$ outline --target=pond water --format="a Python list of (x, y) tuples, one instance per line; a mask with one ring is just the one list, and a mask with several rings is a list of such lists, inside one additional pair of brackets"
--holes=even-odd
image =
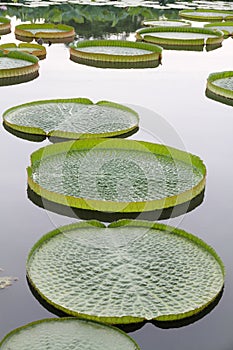
[[(185, 325), (178, 323), (168, 329), (149, 323), (129, 334), (138, 342), (142, 350), (187, 350), (231, 350), (233, 346), (233, 256), (232, 252), (233, 240), (233, 225), (232, 206), (233, 188), (232, 184), (233, 172), (232, 160), (233, 156), (233, 108), (205, 97), (206, 80), (209, 74), (213, 72), (232, 70), (233, 54), (233, 39), (228, 37), (219, 49), (206, 52), (163, 50), (162, 64), (156, 68), (140, 69), (106, 69), (90, 67), (75, 63), (70, 60), (67, 45), (59, 44), (46, 45), (47, 58), (40, 62), (40, 76), (32, 81), (17, 85), (0, 87), (0, 113), (13, 106), (35, 100), (86, 97), (93, 101), (108, 100), (127, 105), (139, 112), (141, 118), (139, 130), (131, 139), (163, 143), (188, 151), (201, 157), (207, 167), (207, 182), (204, 200), (200, 206), (185, 215), (164, 221), (194, 234), (204, 240), (218, 252), (226, 267), (226, 282), (222, 297), (216, 307), (208, 314), (192, 323)], [(25, 264), (27, 255), (33, 244), (45, 233), (61, 225), (72, 222), (77, 222), (78, 218), (69, 218), (38, 207), (28, 199), (26, 167), (30, 164), (30, 154), (37, 149), (50, 143), (47, 139), (41, 143), (30, 142), (14, 136), (1, 127), (0, 134), (1, 180), (0, 184), (1, 202), (0, 265), (4, 270), (0, 275), (18, 277), (12, 286), (0, 290), (0, 339), (11, 330), (26, 323), (54, 315), (43, 307), (32, 294), (27, 284), (25, 274)], [(134, 31), (140, 27), (144, 15), (148, 19), (153, 15), (176, 19), (178, 11), (165, 9), (151, 10), (153, 2), (149, 1), (150, 7), (141, 9), (136, 8), (110, 10), (110, 5), (104, 9), (108, 14), (103, 15), (103, 6), (76, 7), (70, 4), (70, 18), (61, 5), (55, 5), (48, 12), (46, 7), (9, 7), (7, 11), (12, 20), (12, 30), (16, 24), (47, 17), (58, 18), (66, 13), (66, 24), (75, 24), (77, 38), (123, 38), (135, 40)], [(1, 37), (1, 43), (13, 42), (18, 43), (13, 33)], [(86, 18), (95, 14), (93, 23)], [(228, 2), (227, 9), (233, 4)], [(131, 12), (130, 20), (126, 15)], [(208, 6), (207, 2), (203, 2), (203, 6)], [(61, 6), (62, 12), (56, 11)], [(80, 21), (75, 23), (73, 17)]]

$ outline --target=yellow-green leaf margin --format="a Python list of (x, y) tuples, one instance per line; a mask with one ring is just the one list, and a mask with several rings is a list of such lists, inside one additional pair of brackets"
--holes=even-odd
[(11, 32), (11, 23), (10, 19), (9, 19), (5, 17), (0, 16), (0, 35), (2, 35), (7, 34)]
[[(98, 65), (98, 63), (104, 67), (108, 67), (117, 68), (121, 68), (134, 67), (149, 67), (153, 64), (157, 65), (160, 63), (162, 56), (162, 48), (158, 46), (144, 43), (139, 43), (130, 41), (116, 40), (90, 40), (88, 41), (83, 41), (70, 45), (70, 59), (76, 62), (85, 64), (92, 63)], [(139, 55), (129, 55), (111, 54), (90, 52), (86, 52), (79, 50), (79, 48), (92, 47), (96, 47), (96, 46), (119, 47), (126, 47), (140, 49), (149, 51), (148, 53)]]
[(214, 82), (219, 79), (232, 78), (233, 80), (233, 71), (225, 71), (223, 72), (211, 73), (207, 79), (207, 89), (217, 95), (219, 95), (229, 99), (232, 99), (233, 101), (233, 90), (228, 89), (215, 85), (215, 83)]
[[(103, 332), (106, 331), (111, 330), (120, 334), (133, 344), (131, 345), (134, 346), (134, 350), (140, 350), (140, 349), (137, 343), (127, 334), (118, 328), (98, 322), (94, 321), (90, 321), (85, 319), (72, 317), (63, 317), (61, 318), (54, 318), (42, 319), (37, 321), (31, 322), (23, 326), (17, 328), (8, 333), (0, 342), (0, 348), (2, 348), (3, 347), (5, 342), (19, 333), (23, 332), (25, 329), (27, 332), (28, 328), (31, 328), (38, 326), (36, 325), (44, 324), (44, 325), (52, 323), (58, 323), (65, 324), (68, 322), (85, 324), (92, 325), (99, 328), (97, 328), (100, 336), (101, 336), (101, 328)], [(54, 339), (54, 348), (60, 345), (56, 344), (56, 339)], [(104, 342), (103, 345), (104, 347)]]
[[(182, 18), (195, 21), (203, 21), (207, 22), (227, 20), (232, 20), (233, 18), (233, 11), (220, 10), (210, 9), (195, 9), (197, 10), (191, 9), (187, 9), (189, 10), (182, 10), (179, 12), (179, 16)], [(208, 15), (206, 16), (202, 14), (204, 13), (208, 13), (209, 14), (213, 13), (213, 15), (214, 16)], [(215, 14), (219, 14), (218, 16), (214, 15)]]
[[(226, 37), (233, 36), (233, 21), (226, 21), (222, 22), (217, 22), (209, 23), (204, 25), (205, 28), (210, 28), (220, 30), (224, 33), (224, 37)], [(227, 27), (231, 27), (231, 30), (225, 28)]]
[(32, 55), (22, 52), (14, 51), (6, 53), (5, 52), (0, 50), (0, 57), (6, 57), (14, 59), (30, 61), (28, 62), (32, 63), (28, 66), (13, 68), (6, 68), (0, 69), (0, 85), (7, 85), (9, 80), (14, 82), (12, 83), (16, 83), (25, 81), (32, 79), (38, 75), (39, 66), (38, 61), (40, 60), (36, 57)]
[[(73, 27), (68, 25), (60, 24), (45, 23), (43, 24), (21, 24), (16, 26), (15, 29), (15, 33), (16, 37), (23, 38), (27, 38), (32, 41), (33, 39), (37, 39), (40, 38), (45, 40), (56, 41), (69, 39), (72, 41), (75, 35), (75, 31)], [(34, 29), (41, 29), (41, 31), (34, 33), (33, 33), (29, 31)], [(56, 29), (61, 31), (54, 32)], [(54, 30), (49, 32), (49, 29)], [(47, 30), (45, 31), (42, 30)]]
[[(31, 166), (27, 167), (28, 181), (29, 188), (40, 196), (53, 202), (76, 208), (90, 210), (97, 210), (103, 212), (122, 212), (126, 213), (150, 211), (172, 207), (186, 202), (194, 198), (204, 190), (206, 181), (206, 167), (200, 158), (187, 152), (163, 145), (148, 142), (119, 139), (88, 139), (84, 140), (70, 141), (43, 147), (31, 154)], [(202, 177), (200, 181), (193, 187), (186, 191), (173, 196), (149, 201), (129, 202), (119, 202), (107, 200), (99, 200), (80, 198), (77, 197), (64, 195), (56, 192), (50, 191), (42, 187), (33, 180), (33, 172), (32, 168), (34, 164), (53, 155), (65, 153), (70, 152), (68, 151), (89, 150), (94, 147), (98, 147), (98, 149), (123, 149), (128, 151), (132, 150), (137, 151), (142, 151), (142, 148), (146, 152), (171, 158), (175, 161), (181, 161), (197, 169), (200, 173)]]
[(129, 112), (135, 116), (137, 120), (137, 122), (134, 126), (130, 128), (117, 131), (102, 133), (101, 134), (79, 133), (65, 131), (59, 130), (53, 130), (47, 133), (46, 131), (40, 128), (19, 125), (11, 123), (7, 120), (7, 116), (9, 112), (16, 111), (24, 107), (38, 105), (43, 105), (47, 103), (75, 103), (79, 104), (92, 105), (94, 104), (90, 99), (84, 98), (73, 98), (69, 99), (61, 99), (43, 100), (35, 101), (15, 106), (7, 110), (3, 114), (3, 118), (4, 124), (15, 130), (25, 133), (29, 134), (40, 135), (44, 135), (48, 137), (55, 137), (69, 139), (78, 139), (111, 137), (122, 136), (133, 131), (138, 129), (139, 122), (139, 118), (138, 113), (130, 108), (123, 105), (108, 101), (100, 101), (96, 103), (96, 105), (101, 106), (111, 107), (117, 109)]
[[(27, 43), (19, 43), (18, 45), (14, 43), (8, 43), (0, 45), (0, 50), (2, 50), (6, 53), (8, 53), (15, 49), (16, 52), (18, 48), (19, 50), (20, 48), (20, 52), (25, 52), (33, 55), (39, 58), (40, 59), (44, 59), (46, 56), (46, 49), (43, 45)], [(31, 49), (33, 49), (33, 52), (31, 52)]]
[(162, 231), (170, 233), (172, 235), (182, 237), (194, 243), (206, 251), (215, 259), (219, 266), (222, 274), (222, 286), (213, 298), (201, 306), (197, 308), (183, 313), (160, 315), (152, 320), (165, 322), (176, 321), (196, 315), (210, 305), (218, 296), (221, 292), (224, 286), (225, 272), (225, 268), (221, 259), (214, 249), (201, 239), (194, 235), (178, 228), (163, 224), (139, 220), (133, 220), (123, 219), (112, 223), (106, 226), (106, 225), (96, 220), (84, 221), (60, 227), (46, 234), (39, 239), (31, 249), (28, 255), (26, 265), (27, 277), (30, 283), (33, 288), (45, 302), (57, 309), (69, 315), (85, 319), (102, 322), (115, 325), (120, 324), (139, 323), (145, 321), (145, 318), (132, 316), (110, 317), (98, 316), (85, 314), (73, 311), (55, 303), (44, 295), (36, 286), (31, 278), (29, 270), (30, 270), (30, 260), (34, 253), (48, 240), (62, 233), (65, 234), (74, 229), (95, 227), (98, 228), (103, 228), (132, 227), (158, 231)]
[[(137, 40), (140, 40), (156, 44), (163, 46), (169, 45), (173, 46), (177, 45), (178, 46), (195, 46), (214, 45), (219, 44), (223, 41), (224, 37), (224, 33), (217, 30), (213, 30), (205, 28), (189, 27), (154, 27), (150, 28), (144, 28), (136, 30), (136, 36)], [(178, 39), (162, 37), (158, 36), (158, 37), (150, 35), (150, 33), (162, 33), (160, 32), (167, 33), (173, 32), (176, 33), (199, 33), (209, 35), (213, 35), (216, 37), (210, 37), (206, 39), (200, 38), (188, 39), (182, 38)]]

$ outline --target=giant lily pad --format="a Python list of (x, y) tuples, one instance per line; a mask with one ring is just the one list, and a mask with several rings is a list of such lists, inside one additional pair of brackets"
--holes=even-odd
[(78, 63), (99, 67), (110, 68), (140, 68), (155, 67), (159, 65), (161, 58), (162, 49), (158, 46), (140, 43), (118, 40), (92, 40), (88, 41), (84, 41), (73, 44), (70, 47), (70, 59)]
[(37, 321), (16, 329), (9, 333), (0, 343), (1, 350), (5, 350), (9, 349), (14, 350), (37, 350), (46, 349), (55, 350), (59, 349), (74, 350), (101, 350), (105, 349), (120, 350), (139, 350), (138, 345), (128, 336), (123, 332), (115, 328), (96, 322), (72, 318), (51, 318)]
[(95, 104), (88, 99), (80, 98), (76, 99), (64, 99), (37, 101), (20, 105), (9, 109), (3, 114), (4, 123), (13, 129), (30, 134), (44, 135), (75, 139), (79, 138), (102, 137), (109, 137), (123, 135), (138, 129), (138, 114), (130, 108), (114, 103), (105, 101), (101, 101)]
[(98, 320), (114, 324), (134, 323), (146, 320), (169, 321), (189, 317), (199, 312), (209, 305), (216, 298), (223, 288), (224, 280), (224, 265), (214, 250), (200, 239), (184, 231), (164, 225), (142, 221), (121, 220), (106, 227), (99, 222), (94, 221), (84, 222), (62, 227), (45, 235), (35, 244), (30, 253), (27, 262), (27, 275), (30, 282), (35, 289), (44, 300), (56, 308), (71, 315), (84, 317), (88, 319)]
[(14, 51), (6, 53), (0, 50), (0, 85), (8, 85), (20, 83), (31, 80), (37, 77), (39, 68), (38, 62), (38, 58), (32, 55), (21, 52)]
[(136, 38), (143, 41), (158, 44), (169, 49), (169, 45), (178, 47), (181, 46), (195, 46), (214, 45), (219, 44), (223, 41), (224, 37), (223, 32), (209, 29), (205, 28), (187, 27), (155, 27), (151, 28), (143, 28), (136, 31)]
[(46, 24), (20, 24), (15, 27), (15, 35), (17, 39), (24, 41), (31, 41), (34, 39), (42, 39), (46, 42), (50, 41), (51, 42), (72, 42), (75, 36), (75, 31), (73, 27), (61, 24), (44, 23)]
[(233, 105), (233, 71), (226, 71), (224, 72), (219, 72), (210, 74), (207, 80), (207, 96), (214, 99), (218, 100), (221, 102), (231, 105)]
[(233, 18), (233, 11), (218, 10), (210, 9), (212, 10), (206, 9), (198, 9), (194, 10), (191, 9), (187, 10), (183, 10), (179, 12), (180, 17), (191, 20), (211, 22), (212, 21), (232, 20)]
[(7, 34), (11, 32), (11, 23), (10, 19), (9, 19), (5, 17), (0, 16), (0, 35), (2, 35)]
[(31, 165), (28, 169), (28, 186), (36, 193), (46, 199), (62, 204), (77, 208), (105, 212), (121, 212), (125, 213), (149, 211), (171, 207), (189, 201), (203, 191), (205, 184), (206, 169), (201, 160), (197, 157), (186, 152), (165, 146), (147, 142), (118, 139), (90, 139), (47, 146), (31, 154)]
[(6, 43), (8, 44), (4, 44), (0, 45), (0, 50), (2, 50), (6, 53), (10, 52), (11, 51), (16, 51), (25, 52), (33, 55), (39, 58), (40, 59), (44, 59), (46, 56), (46, 50), (44, 46), (37, 44), (21, 43), (18, 45), (17, 45), (14, 43)]
[(224, 34), (226, 37), (231, 36), (233, 35), (233, 21), (227, 21), (225, 22), (216, 22), (208, 24), (207, 24), (203, 27), (214, 29), (220, 30), (224, 32)]
[(173, 26), (180, 27), (184, 27), (191, 26), (191, 23), (186, 21), (180, 20), (156, 20), (150, 19), (152, 20), (145, 20), (141, 23), (145, 26), (154, 27), (154, 26), (165, 27), (175, 27)]

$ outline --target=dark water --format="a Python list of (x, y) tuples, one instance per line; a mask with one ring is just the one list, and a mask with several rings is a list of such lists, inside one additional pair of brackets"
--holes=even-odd
[[(226, 281), (223, 295), (217, 306), (207, 315), (192, 324), (172, 329), (163, 329), (151, 324), (147, 324), (131, 334), (143, 350), (187, 350), (229, 350), (233, 348), (233, 248), (233, 223), (232, 208), (233, 188), (232, 184), (233, 174), (232, 160), (233, 156), (233, 108), (205, 97), (206, 80), (210, 72), (232, 70), (233, 54), (233, 39), (226, 39), (221, 48), (208, 52), (175, 51), (163, 50), (162, 65), (153, 69), (123, 70), (103, 69), (83, 66), (70, 61), (68, 50), (64, 44), (46, 46), (48, 52), (46, 60), (40, 62), (40, 74), (38, 78), (30, 82), (14, 86), (0, 87), (0, 113), (14, 105), (40, 99), (79, 97), (88, 97), (94, 101), (107, 100), (129, 105), (137, 110), (141, 116), (140, 131), (130, 138), (165, 143), (169, 145), (184, 149), (200, 156), (207, 166), (208, 175), (204, 201), (199, 207), (183, 216), (165, 221), (197, 235), (215, 248), (226, 266)], [(27, 189), (26, 168), (29, 164), (29, 156), (35, 150), (50, 142), (35, 143), (17, 138), (1, 127), (0, 133), (1, 181), (1, 200), (0, 267), (5, 269), (0, 276), (9, 275), (18, 277), (18, 281), (11, 286), (0, 291), (0, 339), (11, 330), (26, 323), (54, 315), (40, 305), (30, 291), (25, 278), (25, 263), (27, 254), (31, 247), (42, 235), (60, 225), (76, 221), (74, 219), (55, 214), (38, 207), (27, 198)], [(15, 42), (14, 34), (2, 36), (1, 42)]]

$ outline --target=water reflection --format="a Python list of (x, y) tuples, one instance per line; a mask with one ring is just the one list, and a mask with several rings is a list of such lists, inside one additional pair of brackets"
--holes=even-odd
[(57, 203), (53, 202), (41, 197), (33, 191), (28, 187), (27, 190), (28, 198), (36, 205), (49, 211), (62, 215), (78, 219), (89, 220), (95, 219), (101, 221), (107, 222), (111, 222), (116, 221), (120, 219), (136, 219), (154, 221), (158, 220), (162, 220), (176, 217), (184, 214), (193, 210), (197, 207), (203, 202), (204, 198), (204, 190), (197, 196), (191, 200), (173, 207), (157, 210), (139, 213), (138, 212), (126, 213), (121, 213), (119, 212), (115, 213), (103, 212), (81, 209), (70, 207)]

